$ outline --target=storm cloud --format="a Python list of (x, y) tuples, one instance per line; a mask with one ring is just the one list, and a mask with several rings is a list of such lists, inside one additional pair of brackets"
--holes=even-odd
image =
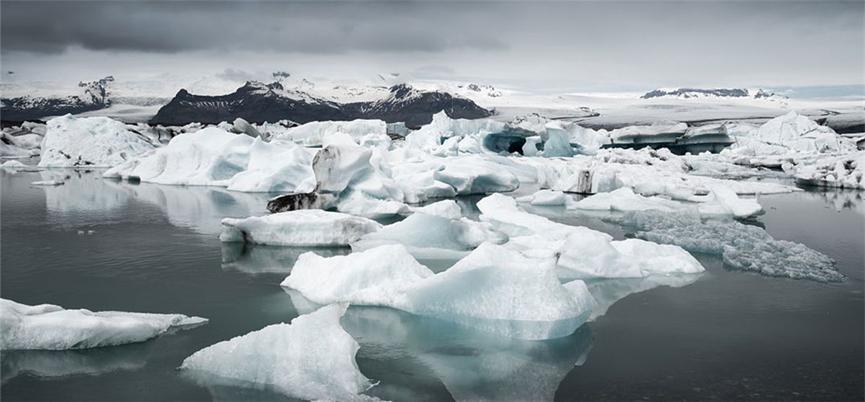
[[(592, 89), (690, 85), (785, 85), (862, 84), (865, 6), (862, 1), (836, 2), (503, 2), (284, 2), (112, 1), (24, 2), (3, 0), (0, 44), (4, 66), (36, 79), (55, 74), (57, 69), (66, 69), (73, 75), (106, 70), (113, 74), (157, 73), (160, 69), (224, 72), (239, 76), (253, 70), (298, 69), (317, 74), (343, 74), (396, 71), (434, 78), (475, 78), (519, 84)], [(100, 67), (93, 67), (93, 56), (99, 56)]]

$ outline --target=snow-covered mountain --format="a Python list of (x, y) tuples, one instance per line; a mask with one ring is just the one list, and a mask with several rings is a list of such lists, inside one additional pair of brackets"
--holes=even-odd
[[(385, 90), (384, 95), (370, 100), (343, 103), (334, 99), (352, 99), (350, 87), (328, 87), (329, 95), (323, 95), (310, 81), (300, 82), (306, 86), (287, 88), (279, 81), (268, 84), (257, 82), (248, 82), (233, 93), (227, 95), (211, 96), (193, 95), (183, 89), (167, 104), (161, 108), (151, 122), (161, 124), (181, 125), (192, 122), (213, 123), (232, 120), (239, 117), (251, 122), (275, 122), (281, 120), (289, 120), (300, 123), (329, 120), (380, 119), (389, 122), (405, 122), (408, 127), (416, 127), (431, 122), (433, 114), (444, 111), (453, 118), (477, 118), (490, 116), (491, 112), (477, 105), (471, 100), (445, 92), (420, 90), (406, 84), (395, 85)], [(357, 95), (369, 95), (365, 92)]]
[(22, 121), (36, 119), (47, 116), (79, 113), (106, 108), (111, 105), (110, 92), (110, 85), (115, 79), (111, 76), (93, 81), (83, 81), (78, 84), (79, 93), (62, 97), (46, 97), (25, 95), (18, 97), (0, 99), (0, 112), (4, 121)]
[(692, 88), (677, 88), (675, 89), (657, 89), (648, 92), (641, 96), (642, 99), (665, 98), (694, 99), (707, 99), (718, 98), (723, 99), (738, 98), (753, 99), (776, 100), (781, 100), (787, 98), (771, 91), (763, 89), (735, 88), (716, 88), (712, 89)]

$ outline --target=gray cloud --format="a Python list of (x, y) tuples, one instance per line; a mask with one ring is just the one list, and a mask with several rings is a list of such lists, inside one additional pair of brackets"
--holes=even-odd
[[(398, 71), (421, 78), (468, 78), (548, 88), (623, 89), (638, 87), (702, 85), (760, 85), (861, 84), (865, 43), (865, 5), (862, 1), (778, 2), (674, 2), (652, 1), (614, 2), (281, 2), (115, 1), (23, 2), (3, 0), (0, 34), (4, 65), (33, 76), (55, 76), (57, 70), (115, 74), (163, 71), (200, 73), (203, 68), (213, 74), (286, 69), (307, 74), (334, 75)], [(95, 54), (99, 56), (98, 66), (91, 62)]]

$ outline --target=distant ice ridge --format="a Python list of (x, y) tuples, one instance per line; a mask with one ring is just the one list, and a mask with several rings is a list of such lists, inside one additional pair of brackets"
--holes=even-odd
[(93, 312), (84, 309), (67, 310), (55, 305), (46, 304), (31, 306), (0, 298), (0, 349), (32, 349), (55, 350), (78, 349), (118, 345), (145, 341), (165, 333), (172, 329), (193, 327), (206, 323), (207, 319), (176, 314), (154, 314), (110, 311), (102, 312)]
[(70, 115), (51, 119), (47, 124), (47, 131), (41, 145), (42, 156), (39, 163), (39, 167), (111, 167), (132, 160), (141, 155), (151, 151), (156, 147), (148, 138), (128, 130), (126, 125), (106, 117), (77, 118)]
[(833, 260), (824, 254), (798, 243), (772, 238), (764, 229), (730, 220), (708, 220), (704, 222), (695, 214), (652, 211), (627, 213), (612, 220), (636, 231), (636, 236), (655, 242), (678, 245), (693, 252), (721, 255), (725, 264), (734, 269), (757, 272), (763, 275), (813, 280), (823, 282), (835, 282), (844, 280), (844, 275), (837, 271)]
[(283, 323), (271, 325), (259, 330), (218, 343), (198, 351), (184, 360), (180, 368), (203, 382), (212, 382), (271, 389), (290, 397), (311, 400), (332, 400), (347, 401), (376, 399), (360, 394), (374, 385), (360, 371), (354, 358), (360, 346), (340, 325), (340, 320), (348, 306), (344, 304), (336, 304), (321, 308), (311, 313), (297, 317), (288, 324)]
[(499, 335), (522, 339), (549, 339), (569, 335), (588, 319), (594, 302), (584, 283), (576, 280), (563, 287), (556, 275), (553, 261), (543, 264), (527, 259), (515, 251), (485, 242), (446, 271), (436, 274), (416, 262), (402, 245), (386, 245), (341, 257), (323, 258), (311, 253), (302, 255), (282, 285), (297, 290), (306, 298), (315, 303), (344, 302), (361, 305), (387, 306), (420, 315), (438, 318)]

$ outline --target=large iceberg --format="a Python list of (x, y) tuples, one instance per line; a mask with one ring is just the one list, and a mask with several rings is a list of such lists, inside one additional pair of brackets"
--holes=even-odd
[(176, 136), (165, 146), (147, 155), (116, 166), (104, 173), (104, 177), (126, 178), (161, 184), (220, 186), (236, 191), (255, 192), (302, 192), (311, 190), (316, 186), (312, 170), (312, 155), (305, 149), (293, 144), (279, 144), (267, 143), (249, 136), (230, 133), (215, 127), (210, 127), (195, 132)]
[(285, 129), (273, 137), (272, 142), (293, 142), (307, 146), (321, 146), (331, 135), (342, 134), (350, 136), (352, 140), (362, 145), (367, 144), (384, 143), (389, 144), (390, 139), (387, 135), (387, 123), (381, 120), (369, 120), (360, 119), (351, 121), (316, 121)]
[(95, 312), (83, 309), (67, 310), (59, 306), (46, 304), (31, 306), (0, 298), (0, 349), (31, 349), (58, 350), (90, 348), (125, 344), (145, 341), (165, 333), (172, 329), (196, 326), (207, 322), (205, 318), (187, 316), (178, 314), (155, 314), (111, 311)]
[(125, 124), (106, 117), (97, 117), (81, 118), (68, 115), (49, 120), (47, 124), (47, 131), (42, 141), (40, 167), (109, 167), (129, 161), (154, 149), (155, 145), (145, 137), (135, 132), (128, 130)]
[(310, 301), (320, 304), (327, 304), (347, 301), (353, 304), (377, 306), (398, 306), (405, 302), (400, 300), (406, 287), (433, 275), (429, 269), (416, 261), (402, 245), (387, 245), (360, 252), (356, 252), (345, 256), (323, 257), (311, 252), (300, 255), (289, 276), (282, 282), (282, 286), (300, 291)]
[(198, 351), (184, 360), (180, 368), (205, 381), (222, 381), (237, 385), (271, 389), (291, 397), (310, 400), (368, 400), (372, 398), (360, 394), (373, 385), (360, 371), (354, 358), (360, 346), (340, 325), (340, 319), (348, 306), (336, 304), (324, 307), (308, 314), (297, 317), (288, 324), (283, 323), (271, 325), (259, 330), (218, 343)]
[(725, 265), (733, 269), (752, 271), (765, 275), (829, 282), (844, 280), (844, 275), (837, 271), (833, 260), (824, 254), (798, 243), (775, 239), (762, 228), (730, 220), (717, 220), (711, 219), (703, 222), (698, 215), (683, 213), (663, 213), (654, 211), (628, 213), (614, 220), (628, 228), (634, 229), (636, 236), (655, 242), (678, 245), (690, 251), (718, 255), (722, 257)]
[(294, 269), (282, 285), (297, 290), (311, 301), (346, 302), (354, 304), (386, 306), (420, 315), (438, 318), (503, 336), (524, 339), (549, 339), (569, 335), (588, 318), (594, 301), (582, 281), (574, 281), (566, 287), (559, 283), (553, 260), (541, 261), (527, 258), (515, 251), (501, 246), (484, 243), (449, 269), (435, 275), (414, 260), (401, 246), (383, 246), (347, 256), (327, 259), (310, 255), (308, 260), (299, 260), (300, 268), (295, 274)]
[(226, 218), (222, 220), (222, 232), (219, 239), (224, 242), (243, 242), (257, 244), (281, 246), (304, 246), (313, 247), (346, 246), (358, 240), (364, 235), (379, 230), (381, 225), (369, 219), (336, 212), (311, 209), (282, 212), (259, 217), (237, 218)]

